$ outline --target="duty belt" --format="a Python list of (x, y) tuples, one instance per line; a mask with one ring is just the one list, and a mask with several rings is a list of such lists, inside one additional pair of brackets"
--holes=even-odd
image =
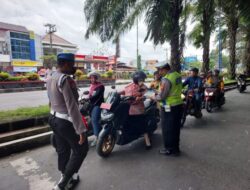
[(58, 112), (56, 112), (52, 110), (49, 112), (56, 117), (62, 119), (67, 120), (71, 122), (72, 122), (72, 118), (67, 114), (62, 114)]

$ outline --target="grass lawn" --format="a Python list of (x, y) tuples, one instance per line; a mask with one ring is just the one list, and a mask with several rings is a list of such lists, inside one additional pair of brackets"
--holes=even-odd
[(43, 106), (42, 106), (30, 108), (19, 108), (15, 110), (5, 111), (0, 111), (0, 123), (4, 123), (10, 121), (24, 119), (35, 117), (45, 116), (49, 114), (49, 106), (47, 105)]

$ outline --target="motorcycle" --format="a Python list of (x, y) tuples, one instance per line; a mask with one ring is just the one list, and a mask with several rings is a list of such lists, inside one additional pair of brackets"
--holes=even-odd
[(219, 94), (218, 89), (214, 87), (209, 87), (205, 89), (205, 108), (207, 111), (207, 112), (211, 113), (215, 107), (221, 108), (221, 106), (225, 104), (225, 99), (224, 95)]
[(189, 115), (193, 116), (198, 119), (203, 117), (201, 110), (197, 110), (195, 107), (195, 90), (189, 90), (187, 91), (183, 91), (182, 95), (183, 103), (183, 111), (181, 121), (181, 127), (183, 127), (185, 123), (186, 119), (187, 116)]
[[(90, 116), (91, 104), (88, 98), (83, 98), (83, 95), (87, 95), (90, 93), (87, 91), (85, 91), (82, 96), (79, 102), (79, 108), (82, 116), (82, 120), (87, 129), (87, 133), (86, 131), (88, 137), (93, 135), (93, 129)], [(50, 137), (50, 142), (52, 146), (56, 149), (57, 147), (56, 141), (54, 133), (52, 133)]]
[(237, 88), (240, 93), (244, 92), (246, 89), (247, 88), (246, 83), (246, 76), (244, 75), (239, 75), (237, 78)]
[(146, 126), (138, 126), (132, 124), (134, 123), (129, 122), (129, 112), (130, 104), (135, 98), (131, 96), (124, 96), (122, 97), (119, 93), (115, 92), (109, 92), (106, 102), (101, 105), (101, 116), (102, 130), (99, 135), (97, 144), (96, 149), (99, 156), (104, 157), (108, 157), (112, 152), (114, 148), (115, 144), (120, 145), (125, 145), (143, 136), (145, 132), (145, 128), (147, 128), (148, 135), (152, 135), (157, 128), (157, 125), (160, 120), (159, 115), (159, 111), (157, 108), (157, 104), (155, 101), (147, 99), (144, 100), (145, 112), (144, 117), (145, 115)]

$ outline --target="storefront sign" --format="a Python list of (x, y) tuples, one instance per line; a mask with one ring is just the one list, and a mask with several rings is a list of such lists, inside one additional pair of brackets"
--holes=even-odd
[(37, 72), (37, 67), (13, 67), (13, 71), (16, 72)]
[(23, 67), (21, 66), (31, 67), (42, 66), (42, 63), (35, 61), (23, 61), (17, 60), (19, 61), (12, 61), (12, 65), (15, 66), (20, 66)]

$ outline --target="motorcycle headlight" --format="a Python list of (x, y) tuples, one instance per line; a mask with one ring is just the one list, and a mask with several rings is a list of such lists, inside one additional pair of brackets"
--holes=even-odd
[(206, 90), (205, 92), (205, 96), (208, 96), (209, 94)]
[(101, 120), (104, 121), (109, 121), (113, 118), (114, 114), (109, 112), (110, 113), (101, 113)]
[(213, 96), (213, 92), (211, 92), (207, 94), (210, 96)]

